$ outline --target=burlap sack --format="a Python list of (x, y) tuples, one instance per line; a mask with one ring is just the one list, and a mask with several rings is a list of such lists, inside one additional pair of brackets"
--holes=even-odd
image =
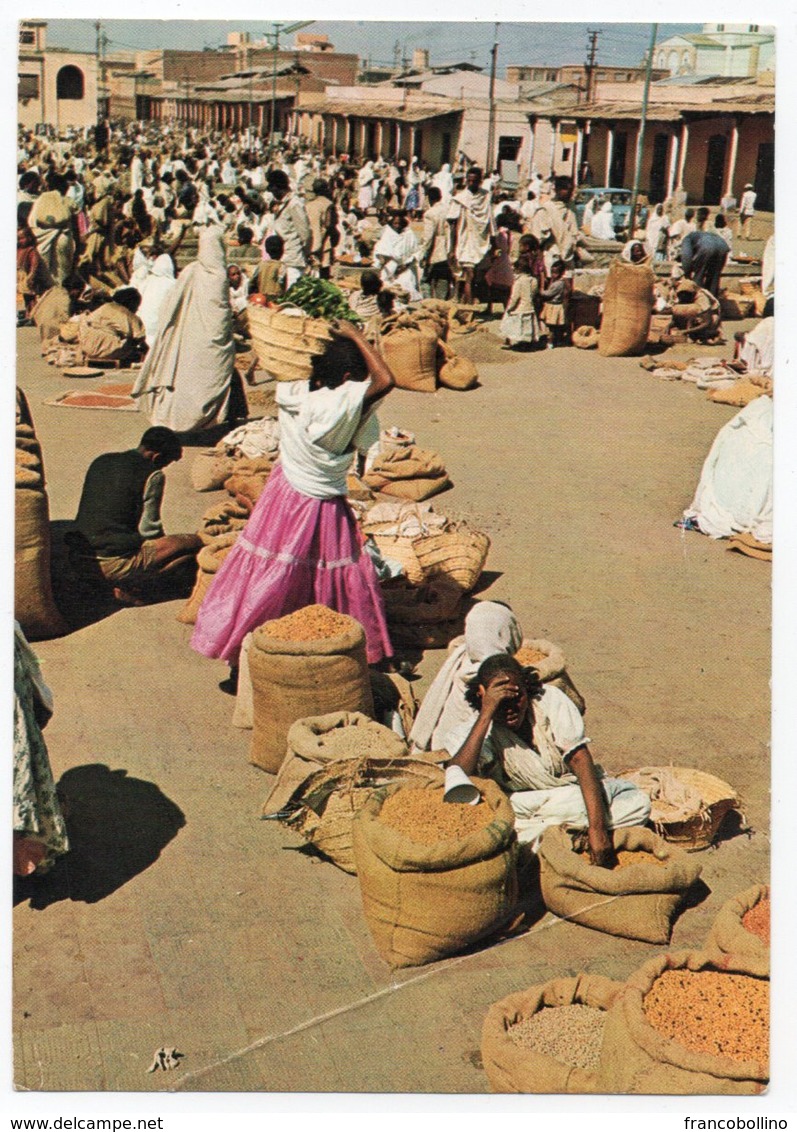
[(523, 1048), (511, 1038), (511, 1028), (546, 1007), (559, 1007), (580, 1004), (608, 1012), (623, 991), (623, 984), (598, 975), (581, 974), (575, 977), (555, 979), (507, 996), (491, 1006), (482, 1028), (481, 1051), (484, 1068), (493, 1093), (521, 1093), (570, 1094), (593, 1093), (598, 1091), (598, 1070), (587, 1070), (565, 1064), (546, 1054)]
[[(609, 1012), (605, 1028), (603, 1052), (598, 1081), (600, 1091), (619, 1094), (732, 1095), (749, 1095), (764, 1092), (768, 1079), (768, 1066), (754, 1062), (743, 1062), (720, 1056), (689, 1050), (680, 1043), (665, 1037), (650, 1025), (644, 1012), (644, 999), (658, 977), (667, 969), (698, 971), (716, 968), (709, 956), (700, 952), (677, 952), (652, 958), (630, 977), (622, 994)], [(723, 969), (751, 975), (742, 959)]]
[(720, 966), (730, 957), (742, 957), (750, 973), (769, 978), (770, 972), (770, 955), (768, 946), (760, 937), (747, 930), (743, 923), (743, 917), (762, 900), (769, 898), (770, 890), (767, 884), (758, 884), (738, 894), (723, 905), (710, 930), (704, 949)]
[(571, 339), (574, 346), (581, 349), (589, 349), (597, 347), (599, 339), (599, 332), (596, 327), (588, 325), (584, 325), (578, 327), (572, 331)]
[(700, 864), (647, 829), (640, 827), (620, 828), (611, 833), (616, 850), (643, 850), (653, 854), (666, 864), (636, 864), (611, 870), (592, 865), (587, 854), (574, 852), (570, 831), (564, 826), (554, 826), (544, 832), (539, 849), (541, 891), (545, 905), (554, 915), (609, 934), (660, 944), (669, 942), (673, 921), (690, 888), (702, 871)]
[(420, 449), (415, 444), (393, 448), (380, 454), (362, 478), (364, 483), (372, 490), (402, 499), (418, 501), (428, 498), (447, 487), (450, 481), (442, 461), (436, 453)]
[(395, 325), (383, 331), (381, 342), (381, 352), (394, 377), (397, 387), (420, 392), (434, 392), (437, 384), (437, 368), (438, 334), (436, 327), (423, 319), (418, 325)]
[(285, 821), (285, 825), (299, 833), (333, 863), (352, 876), (356, 874), (353, 846), (352, 824), (355, 816), (375, 789), (391, 783), (404, 784), (413, 780), (443, 786), (444, 774), (441, 768), (420, 758), (352, 758), (330, 763), (306, 779), (294, 793), (291, 801), (301, 806)]
[(267, 482), (273, 466), (272, 461), (266, 456), (256, 458), (238, 457), (234, 462), (231, 474), (224, 482), (224, 488), (231, 496), (242, 496), (253, 504), (257, 501)]
[(232, 474), (235, 461), (234, 457), (228, 456), (213, 449), (209, 449), (197, 453), (192, 464), (190, 474), (191, 483), (194, 490), (201, 492), (218, 490), (222, 488), (226, 479)]
[(651, 319), (655, 275), (647, 264), (632, 264), (616, 258), (609, 268), (603, 302), (603, 311), (598, 348), (602, 356), (626, 356), (644, 353), (647, 342)]
[(41, 449), (36, 436), (28, 403), (23, 391), (17, 387), (16, 419), (15, 550), (14, 615), (29, 640), (49, 639), (68, 632), (68, 628), (54, 601), (51, 578), (51, 538), (49, 520), (49, 507)]
[(234, 544), (239, 532), (234, 531), (217, 537), (212, 540), (198, 552), (197, 559), (198, 571), (194, 587), (185, 606), (175, 618), (180, 622), (186, 624), (195, 624), (200, 607), (216, 573)]
[(362, 626), (355, 619), (347, 617), (347, 628), (337, 637), (304, 642), (284, 641), (266, 635), (261, 628), (254, 630), (249, 655), (254, 707), (250, 762), (273, 774), (278, 771), (285, 757), (288, 734), (294, 722), (334, 711), (362, 712), (372, 717), (373, 705), (365, 647), (365, 635)]
[(751, 296), (736, 292), (722, 291), (720, 295), (720, 312), (723, 320), (734, 320), (745, 319), (753, 316), (755, 312), (755, 299)]
[(495, 812), (490, 825), (464, 839), (423, 846), (379, 821), (380, 810), (387, 797), (398, 789), (435, 788), (421, 784), (383, 787), (372, 794), (356, 815), (353, 825), (355, 863), (360, 882), (365, 916), (379, 954), (393, 968), (421, 965), (460, 951), (506, 927), (515, 914), (518, 891), (517, 876), (517, 845), (512, 807), (506, 795), (492, 781), (475, 779), (486, 804)]
[(397, 673), (384, 673), (371, 668), (370, 676), (375, 718), (392, 727), (390, 716), (397, 715), (401, 723), (404, 735), (409, 735), (418, 710), (419, 702), (412, 683)]
[(445, 349), (446, 360), (439, 370), (439, 378), (440, 384), (453, 390), (464, 391), (475, 387), (478, 383), (478, 370), (476, 364), (469, 358), (455, 354), (451, 349)]
[(533, 668), (542, 683), (547, 683), (556, 687), (569, 697), (583, 716), (586, 711), (586, 702), (572, 680), (567, 670), (565, 655), (559, 646), (544, 639), (524, 639), (519, 658), (523, 664), (522, 649), (531, 649), (543, 653), (543, 657), (525, 666)]
[(236, 499), (225, 499), (221, 503), (215, 504), (204, 513), (201, 524), (197, 533), (203, 542), (207, 545), (220, 536), (241, 531), (248, 521), (251, 511), (251, 507)]
[(239, 654), (239, 668), (235, 704), (231, 722), (232, 726), (242, 729), (252, 729), (254, 716), (253, 692), (248, 659), (252, 636), (250, 632), (243, 638)]

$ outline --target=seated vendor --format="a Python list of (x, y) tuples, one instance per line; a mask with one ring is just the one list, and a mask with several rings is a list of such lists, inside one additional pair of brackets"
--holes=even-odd
[(699, 286), (691, 280), (680, 278), (673, 282), (674, 298), (671, 308), (674, 326), (678, 329), (684, 330), (691, 341), (709, 343), (717, 340), (721, 333), (721, 319), (720, 304), (717, 298), (708, 290)]
[(78, 328), (78, 340), (82, 353), (87, 360), (106, 361), (116, 361), (127, 364), (137, 361), (146, 353), (146, 328), (136, 313), (141, 303), (141, 295), (135, 287), (123, 287), (114, 292), (112, 299), (96, 309), (81, 316)]
[(536, 850), (546, 827), (563, 824), (587, 831), (590, 860), (596, 865), (611, 868), (616, 860), (609, 830), (620, 827), (645, 825), (650, 815), (650, 797), (631, 783), (607, 777), (593, 762), (580, 712), (564, 693), (548, 685), (540, 685), (533, 670), (524, 670), (512, 656), (500, 654), (485, 659), (469, 686), (468, 699), (478, 715), (464, 743), (447, 765), (459, 765), (465, 773), (491, 776), (508, 793), (515, 814), (518, 840)]
[(196, 572), (196, 554), (203, 544), (197, 534), (165, 535), (161, 518), (161, 508), (165, 482), (163, 469), (182, 457), (182, 447), (176, 434), (166, 427), (154, 426), (145, 431), (137, 448), (124, 452), (102, 454), (93, 461), (86, 474), (76, 520), (77, 531), (68, 536), (73, 565), (96, 577), (97, 571), (113, 589), (114, 597), (122, 604), (140, 604), (157, 596), (169, 585), (170, 590), (193, 580)]

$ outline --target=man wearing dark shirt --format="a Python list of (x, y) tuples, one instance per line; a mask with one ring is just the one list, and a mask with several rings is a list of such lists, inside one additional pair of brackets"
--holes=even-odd
[(709, 209), (702, 207), (697, 210), (696, 218), (698, 226), (697, 230), (686, 234), (681, 245), (681, 261), (685, 276), (715, 296), (719, 297), (721, 274), (729, 253), (728, 243), (714, 232), (703, 230), (709, 215)]
[(79, 559), (98, 567), (106, 581), (112, 585), (115, 599), (126, 604), (137, 604), (163, 589), (166, 582), (184, 581), (195, 572), (195, 557), (202, 544), (197, 534), (165, 535), (161, 519), (161, 507), (165, 483), (163, 469), (182, 457), (182, 448), (177, 435), (168, 428), (157, 426), (145, 430), (138, 448), (124, 452), (103, 454), (93, 461), (86, 474), (76, 519), (77, 539), (72, 541)]

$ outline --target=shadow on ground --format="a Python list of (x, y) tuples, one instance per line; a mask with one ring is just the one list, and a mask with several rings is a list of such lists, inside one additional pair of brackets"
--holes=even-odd
[(31, 908), (42, 909), (62, 900), (96, 903), (114, 892), (155, 862), (164, 848), (185, 824), (184, 813), (153, 783), (129, 776), (125, 769), (112, 770), (104, 764), (88, 764), (65, 771), (58, 785), (58, 793), (63, 805), (71, 851), (56, 863), (50, 873), (34, 879), (16, 879), (14, 890), (14, 904), (29, 900)]

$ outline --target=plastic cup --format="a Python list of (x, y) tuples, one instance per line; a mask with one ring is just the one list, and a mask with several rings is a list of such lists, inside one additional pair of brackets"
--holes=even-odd
[(468, 804), (473, 805), (478, 804), (481, 798), (480, 792), (465, 772), (457, 765), (446, 767), (443, 801), (449, 803)]

